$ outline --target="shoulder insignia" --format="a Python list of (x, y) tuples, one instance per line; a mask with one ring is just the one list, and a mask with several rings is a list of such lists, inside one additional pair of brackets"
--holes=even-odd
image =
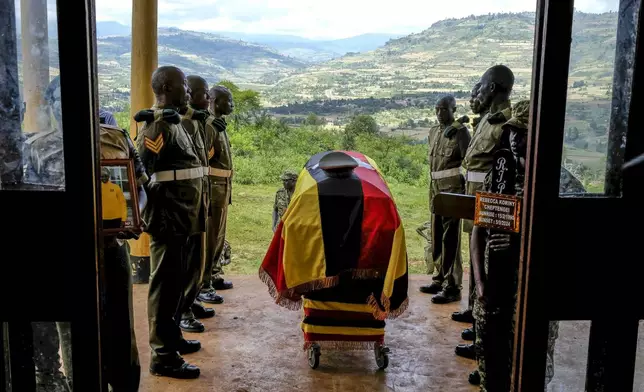
[(158, 154), (161, 150), (164, 144), (163, 134), (159, 132), (159, 135), (155, 138), (157, 139), (152, 139), (147, 136), (144, 137), (144, 141), (145, 147), (156, 154)]
[(145, 122), (149, 124), (155, 122), (164, 121), (173, 124), (179, 124), (181, 120), (181, 116), (175, 111), (171, 109), (148, 109), (139, 111), (134, 117), (135, 122)]
[(213, 148), (212, 146), (208, 152), (208, 160), (212, 159), (212, 158), (215, 154), (214, 146)]

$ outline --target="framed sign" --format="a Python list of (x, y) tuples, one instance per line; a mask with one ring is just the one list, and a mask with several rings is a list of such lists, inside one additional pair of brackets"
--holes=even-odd
[(476, 197), (475, 206), (474, 225), (483, 227), (516, 233), (520, 232), (521, 206), (522, 199), (518, 196), (495, 193), (477, 192)]
[(133, 161), (130, 159), (111, 159), (109, 160), (101, 160), (101, 174), (102, 218), (103, 234), (108, 235), (114, 235), (125, 230), (140, 234), (142, 231), (142, 221), (140, 215), (138, 199), (137, 184), (134, 172)]

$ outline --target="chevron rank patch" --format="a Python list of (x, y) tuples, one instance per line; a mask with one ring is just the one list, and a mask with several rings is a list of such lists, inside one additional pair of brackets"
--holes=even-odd
[(145, 147), (156, 154), (160, 152), (163, 147), (164, 143), (163, 135), (159, 134), (156, 139), (152, 139), (147, 136), (145, 136), (144, 143)]
[(215, 152), (214, 147), (211, 147), (208, 153), (208, 160), (212, 159), (213, 155), (214, 157)]

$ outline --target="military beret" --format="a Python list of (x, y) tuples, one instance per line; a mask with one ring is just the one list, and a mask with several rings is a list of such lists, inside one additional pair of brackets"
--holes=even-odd
[(512, 114), (512, 118), (507, 121), (503, 126), (503, 128), (510, 127), (527, 130), (529, 121), (530, 101), (528, 100), (524, 100), (516, 103), (513, 108)]
[(297, 180), (298, 176), (298, 174), (293, 171), (285, 171), (280, 177), (281, 180)]

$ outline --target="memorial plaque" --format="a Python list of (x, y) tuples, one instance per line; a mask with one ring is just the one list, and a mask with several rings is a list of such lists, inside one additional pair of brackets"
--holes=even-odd
[(507, 195), (495, 193), (477, 192), (476, 197), (474, 221), (474, 225), (491, 229), (495, 229), (510, 232), (518, 233), (520, 229), (521, 198), (511, 195)]

